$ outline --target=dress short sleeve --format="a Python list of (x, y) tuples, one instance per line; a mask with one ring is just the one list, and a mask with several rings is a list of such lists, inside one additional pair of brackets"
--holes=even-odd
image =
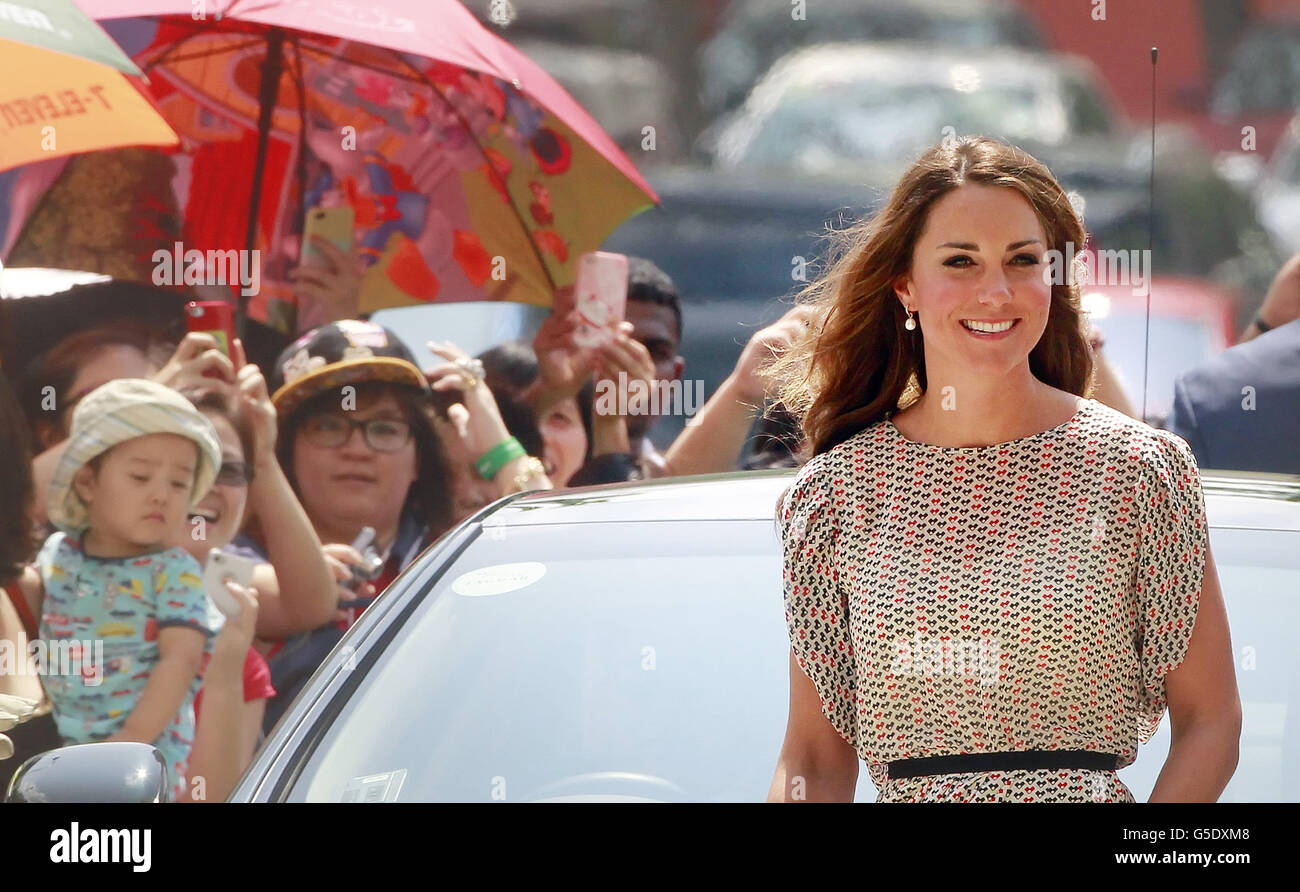
[(1208, 550), (1208, 525), (1201, 482), (1194, 456), (1185, 439), (1165, 431), (1159, 431), (1136, 493), (1140, 523), (1140, 540), (1135, 589), (1138, 608), (1137, 641), (1140, 676), (1139, 705), (1139, 739), (1144, 744), (1154, 733), (1166, 708), (1165, 675), (1180, 665), (1185, 657), (1197, 615)]
[(784, 607), (791, 646), (800, 667), (818, 689), (824, 714), (838, 733), (858, 751), (856, 697), (856, 668), (850, 630), (847, 599), (840, 585), (834, 554), (838, 536), (835, 488), (830, 470), (815, 460), (806, 465), (783, 499), (780, 512), (783, 546)]

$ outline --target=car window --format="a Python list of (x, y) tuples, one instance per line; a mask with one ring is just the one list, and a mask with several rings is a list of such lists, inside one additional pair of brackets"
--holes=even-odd
[[(1300, 801), (1300, 656), (1291, 639), (1300, 619), (1300, 533), (1250, 530), (1212, 530), (1211, 541), (1229, 619), (1237, 681), (1243, 714), (1243, 730), (1238, 767), (1219, 802)], [(1157, 779), (1169, 746), (1169, 719), (1167, 714), (1151, 741), (1140, 748), (1137, 762), (1119, 773), (1138, 801), (1145, 801)]]
[[(717, 522), (579, 524), (516, 528), (480, 535), (436, 585), (335, 717), (289, 793), (292, 801), (527, 801), (596, 795), (681, 801), (762, 801), (784, 734), (788, 703), (788, 641), (783, 611), (779, 541), (772, 521)], [(1221, 801), (1300, 800), (1300, 653), (1289, 640), (1300, 623), (1300, 533), (1215, 528), (1210, 538), (1229, 612), (1245, 721), (1239, 766)], [(1122, 777), (1140, 801), (1149, 795), (1168, 749), (1168, 717)], [(858, 801), (872, 801), (876, 794), (864, 766), (859, 772)]]
[[(736, 801), (762, 800), (785, 728), (788, 647), (779, 584), (781, 570), (774, 524), (767, 522), (639, 524), (613, 523), (510, 529), (502, 540), (480, 535), (405, 625), (401, 635), (347, 703), (290, 793), (293, 801), (342, 801), (366, 779), (404, 773), (399, 800), (524, 801), (597, 792), (673, 800)], [(502, 553), (512, 565), (535, 563), (543, 575), (514, 591), (493, 595), (458, 595), (453, 581), (468, 572), (526, 579), (530, 568), (499, 568)]]

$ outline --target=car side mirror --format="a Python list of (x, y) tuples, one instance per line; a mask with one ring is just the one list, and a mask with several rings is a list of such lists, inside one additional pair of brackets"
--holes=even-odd
[(152, 745), (133, 742), (103, 742), (62, 747), (33, 757), (24, 762), (13, 775), (5, 801), (28, 803), (148, 803), (169, 801), (171, 786), (164, 757)]

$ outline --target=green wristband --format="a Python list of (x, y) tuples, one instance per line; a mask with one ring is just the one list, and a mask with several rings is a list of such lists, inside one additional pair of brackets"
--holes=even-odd
[(476, 470), (482, 478), (489, 481), (493, 480), (497, 472), (509, 462), (514, 459), (525, 455), (526, 451), (515, 437), (511, 436), (504, 440), (482, 455), (475, 463)]

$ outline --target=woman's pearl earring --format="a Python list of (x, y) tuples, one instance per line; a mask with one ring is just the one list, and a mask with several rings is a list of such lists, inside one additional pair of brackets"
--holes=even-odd
[(905, 321), (904, 326), (908, 331), (912, 331), (916, 329), (917, 325), (913, 315), (913, 311), (909, 308), (907, 318)]

